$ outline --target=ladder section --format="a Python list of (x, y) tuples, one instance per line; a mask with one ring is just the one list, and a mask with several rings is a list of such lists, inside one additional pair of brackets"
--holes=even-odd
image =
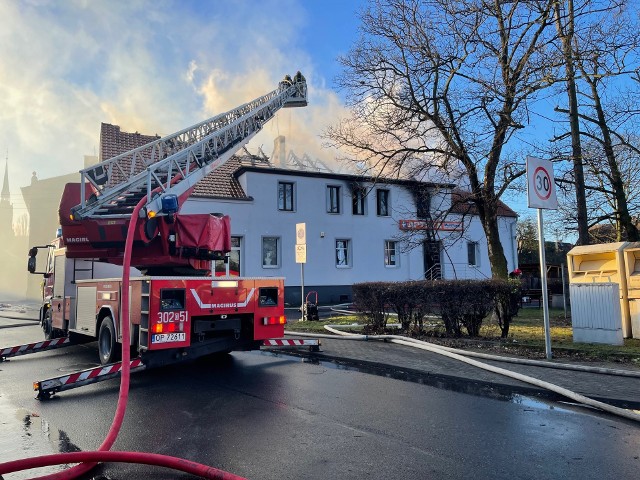
[[(305, 78), (298, 72), (292, 79), (287, 75), (277, 89), (248, 103), (193, 126), (80, 171), (81, 177), (80, 204), (72, 209), (73, 219), (78, 220), (86, 218), (129, 218), (136, 204), (147, 195), (146, 213), (141, 211), (141, 216), (162, 212), (162, 196), (170, 192), (178, 197), (188, 195), (197, 182), (226, 161), (260, 131), (265, 123), (271, 119), (280, 108), (307, 106), (307, 87)], [(94, 192), (87, 201), (85, 193), (88, 187)]]
[(139, 347), (139, 352), (146, 351), (149, 346), (149, 319), (150, 297), (150, 280), (143, 280), (141, 288), (141, 315), (139, 329), (139, 337), (138, 341)]

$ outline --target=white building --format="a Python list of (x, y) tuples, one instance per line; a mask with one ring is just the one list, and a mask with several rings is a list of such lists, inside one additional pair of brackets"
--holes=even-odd
[[(351, 284), (370, 281), (402, 281), (428, 278), (463, 279), (491, 278), (486, 239), (479, 219), (463, 193), (454, 190), (454, 185), (401, 180), (383, 180), (335, 173), (278, 168), (266, 161), (248, 155), (234, 158), (198, 184), (189, 200), (182, 206), (181, 213), (224, 213), (231, 217), (233, 251), (228, 264), (217, 262), (216, 269), (219, 274), (285, 277), (286, 301), (294, 306), (300, 304), (301, 266), (295, 262), (296, 224), (306, 223), (306, 263), (304, 267), (305, 292), (316, 290), (322, 303), (351, 300)], [(515, 229), (517, 215), (502, 203), (499, 208), (500, 235), (510, 271), (517, 268)], [(441, 218), (444, 211), (449, 212), (446, 218)]]

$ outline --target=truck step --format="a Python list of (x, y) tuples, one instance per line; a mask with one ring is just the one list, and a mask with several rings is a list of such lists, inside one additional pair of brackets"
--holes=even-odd
[[(40, 381), (33, 382), (33, 388), (37, 393), (36, 398), (40, 400), (45, 400), (50, 398), (56, 393), (107, 380), (114, 378), (119, 377), (122, 369), (122, 361), (97, 367), (88, 369)], [(130, 360), (130, 372), (133, 373), (146, 369), (140, 358)]]
[(7, 358), (17, 356), (40, 352), (43, 351), (70, 346), (74, 344), (67, 337), (61, 338), (16, 346), (8, 347), (0, 349), (0, 362), (4, 362)]

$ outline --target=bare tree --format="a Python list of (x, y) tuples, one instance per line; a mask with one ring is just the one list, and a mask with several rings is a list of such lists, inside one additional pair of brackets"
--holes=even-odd
[(367, 162), (376, 173), (425, 178), (434, 170), (463, 172), (487, 239), (492, 276), (507, 278), (507, 263), (499, 236), (497, 216), (498, 200), (511, 183), (525, 172), (512, 161), (513, 152), (505, 148), (518, 130), (526, 127), (528, 102), (534, 100), (537, 92), (552, 83), (552, 68), (548, 59), (553, 1), (447, 0), (375, 0), (362, 15), (362, 35), (349, 54), (340, 59), (346, 71), (339, 79), (340, 85), (346, 89), (352, 116), (328, 129), (324, 136), (331, 144), (347, 150), (353, 159)]
[(572, 151), (571, 158), (573, 166), (574, 187), (576, 199), (575, 203), (576, 209), (576, 219), (578, 235), (578, 244), (589, 244), (587, 221), (587, 213), (583, 166), (583, 159), (580, 132), (580, 122), (578, 114), (578, 101), (573, 46), (575, 35), (575, 10), (573, 0), (560, 1), (556, 0), (554, 4), (554, 14), (556, 26), (561, 45), (562, 55), (566, 74), (565, 78), (568, 102), (569, 107), (567, 111), (569, 118)]
[(522, 255), (524, 253), (537, 252), (539, 247), (538, 240), (537, 226), (532, 217), (526, 217), (519, 221), (516, 227), (516, 233), (518, 256)]
[[(630, 118), (639, 112), (633, 107), (634, 95), (629, 90), (629, 82), (624, 82), (638, 67), (638, 42), (633, 18), (626, 14), (625, 1), (583, 1), (575, 9), (573, 0), (556, 3), (555, 10), (567, 71), (567, 85), (573, 85), (573, 91), (569, 87), (568, 109), (557, 107), (556, 111), (566, 114), (570, 120), (574, 167), (570, 182), (578, 193), (584, 187), (589, 193), (590, 201), (576, 193), (577, 201), (571, 205), (575, 209), (580, 243), (585, 243), (583, 230), (588, 226), (611, 220), (615, 227), (615, 238), (636, 241), (640, 238), (635, 222), (630, 212), (634, 208), (629, 205), (630, 178), (625, 178), (625, 173), (630, 171), (621, 165), (635, 148), (627, 133)], [(576, 135), (580, 136), (577, 141), (589, 143), (588, 154), (579, 149), (580, 159), (579, 170), (576, 160)], [(582, 201), (591, 205), (589, 218), (582, 216)], [(561, 34), (570, 31), (570, 44), (566, 43), (568, 36)], [(582, 174), (582, 163), (586, 164), (587, 174)]]

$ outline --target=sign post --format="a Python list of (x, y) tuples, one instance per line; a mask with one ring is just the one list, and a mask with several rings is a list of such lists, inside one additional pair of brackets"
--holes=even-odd
[(558, 207), (553, 174), (553, 165), (551, 161), (531, 157), (527, 157), (526, 161), (528, 204), (529, 208), (537, 208), (539, 251), (544, 324), (546, 357), (549, 361), (552, 358), (550, 332), (549, 312), (547, 282), (545, 246), (543, 218), (542, 209), (557, 209)]
[(301, 320), (304, 320), (304, 305), (305, 301), (304, 294), (304, 265), (306, 262), (306, 223), (296, 223), (296, 238), (295, 253), (296, 263), (300, 263), (301, 267)]

